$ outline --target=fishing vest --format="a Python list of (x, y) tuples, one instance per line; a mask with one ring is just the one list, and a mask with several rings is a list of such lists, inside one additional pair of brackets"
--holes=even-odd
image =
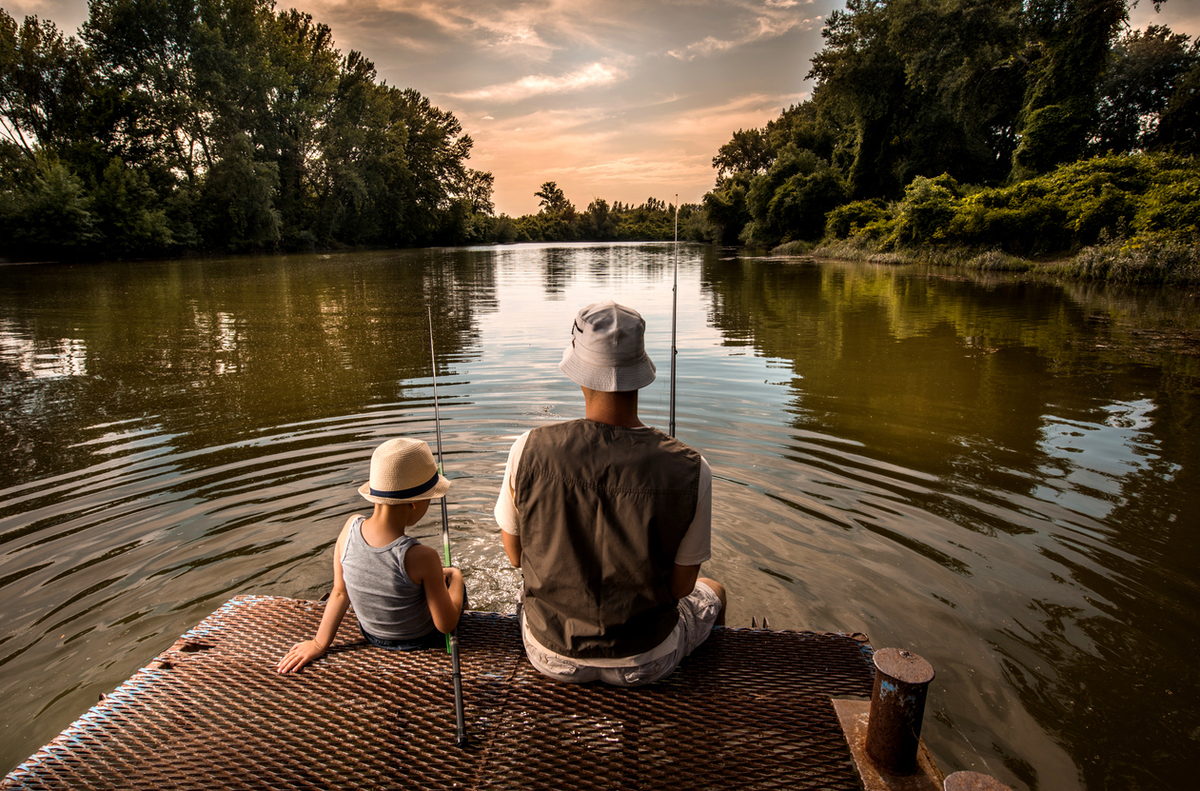
[(587, 420), (578, 420), (532, 429), (521, 455), (513, 486), (518, 512), (524, 582), (524, 611), (527, 628), (541, 645), (559, 654), (581, 659), (631, 656), (651, 649), (668, 637), (679, 618), (670, 585), (677, 550), (696, 512), (702, 459), (696, 451), (656, 429), (630, 429)]

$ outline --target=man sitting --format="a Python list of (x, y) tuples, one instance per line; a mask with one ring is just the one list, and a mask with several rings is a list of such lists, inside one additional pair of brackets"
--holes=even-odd
[(597, 680), (620, 686), (637, 686), (662, 679), (707, 638), (713, 626), (724, 624), (725, 590), (720, 583), (698, 576), (701, 564), (710, 558), (712, 485), (709, 465), (695, 450), (638, 420), (638, 390), (654, 382), (655, 368), (644, 349), (645, 322), (637, 312), (610, 301), (587, 306), (578, 313), (559, 369), (583, 388), (586, 418), (536, 428), (519, 437), (511, 449), (495, 513), (509, 561), (523, 572), (522, 632), (528, 658), (539, 671), (556, 680), (581, 683)]

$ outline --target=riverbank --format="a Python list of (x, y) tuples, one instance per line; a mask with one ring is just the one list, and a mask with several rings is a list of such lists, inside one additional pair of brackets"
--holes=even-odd
[(1176, 238), (1114, 242), (1085, 247), (1072, 255), (1037, 258), (1016, 256), (997, 249), (982, 249), (959, 246), (947, 247), (927, 246), (886, 250), (872, 240), (859, 236), (825, 243), (789, 242), (772, 249), (774, 255), (807, 255), (815, 258), (859, 261), (890, 264), (919, 264), (948, 267), (985, 272), (1014, 272), (1119, 284), (1169, 285), (1192, 286), (1200, 285), (1200, 246)]

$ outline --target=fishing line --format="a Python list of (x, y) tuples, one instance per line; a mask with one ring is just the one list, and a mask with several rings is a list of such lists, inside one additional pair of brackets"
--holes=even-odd
[(678, 193), (675, 197), (674, 240), (674, 266), (673, 285), (670, 370), (669, 436), (675, 438), (676, 366), (677, 348), (676, 344), (677, 326), (678, 265), (678, 216), (679, 212)]

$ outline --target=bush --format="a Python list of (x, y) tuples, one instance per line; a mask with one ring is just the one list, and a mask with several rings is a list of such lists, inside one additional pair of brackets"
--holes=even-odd
[(955, 215), (955, 202), (962, 195), (958, 185), (947, 173), (934, 179), (918, 176), (906, 187), (904, 200), (898, 206), (895, 225), (892, 232), (895, 242), (901, 245), (914, 245), (946, 242), (950, 237), (946, 231)]
[(752, 220), (741, 232), (740, 239), (747, 244), (769, 245), (794, 239), (817, 240), (824, 234), (826, 213), (847, 200), (848, 188), (839, 171), (811, 151), (788, 144), (768, 171), (754, 178), (746, 197), (746, 205)]
[(826, 217), (826, 233), (833, 239), (845, 239), (858, 234), (869, 228), (880, 230), (892, 218), (885, 203), (878, 198), (847, 203), (832, 210)]
[(93, 210), (93, 199), (88, 196), (81, 180), (62, 162), (48, 156), (42, 156), (23, 173), (28, 183), (20, 184), (13, 178), (5, 178), (5, 189), (0, 190), (0, 254), (17, 258), (41, 257), (63, 259), (73, 259), (86, 256), (87, 252), (102, 239)]
[(1139, 236), (1165, 232), (1195, 237), (1200, 235), (1200, 175), (1193, 173), (1190, 177), (1171, 183), (1156, 184), (1141, 199), (1132, 223), (1133, 229)]

